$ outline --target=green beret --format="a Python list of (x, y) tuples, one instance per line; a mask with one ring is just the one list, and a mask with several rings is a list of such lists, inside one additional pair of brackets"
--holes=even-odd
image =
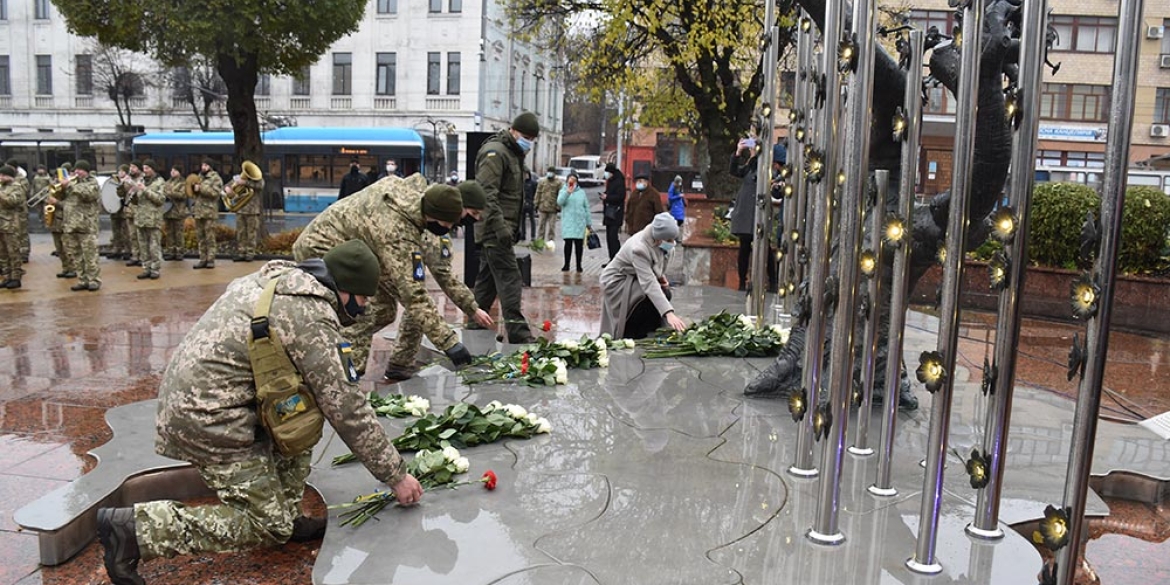
[(380, 274), (380, 264), (377, 258), (367, 245), (361, 240), (353, 239), (334, 247), (324, 255), (323, 260), (338, 289), (353, 294), (368, 296), (373, 296), (377, 293)]
[(123, 164), (119, 165), (118, 170), (122, 172), (129, 172), (129, 165), (127, 164)]
[(512, 123), (512, 128), (518, 131), (525, 136), (532, 137), (538, 136), (540, 132), (540, 128), (537, 116), (531, 112), (523, 112), (516, 117)]
[(547, 172), (554, 173), (556, 173), (556, 169), (557, 170), (555, 166), (550, 166), (547, 168)]
[(0, 167), (0, 175), (5, 175), (14, 178), (16, 177), (17, 173), (16, 169), (10, 164), (6, 164)]
[(463, 207), (468, 209), (481, 210), (486, 209), (486, 193), (482, 186), (475, 180), (468, 180), (462, 182), (458, 185), (458, 189), (461, 195)]
[(91, 170), (90, 164), (87, 160), (81, 159), (73, 163), (73, 170), (80, 170), (88, 172)]
[(422, 210), (424, 214), (436, 220), (453, 223), (460, 220), (463, 210), (463, 203), (459, 189), (445, 184), (434, 184), (428, 188), (424, 194), (422, 202)]

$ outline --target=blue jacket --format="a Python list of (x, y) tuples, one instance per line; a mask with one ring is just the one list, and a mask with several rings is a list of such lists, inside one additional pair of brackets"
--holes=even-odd
[(588, 199), (585, 191), (578, 185), (572, 192), (568, 192), (568, 184), (561, 186), (557, 199), (557, 203), (561, 208), (561, 234), (563, 239), (585, 239), (585, 228), (591, 226), (591, 217)]
[(685, 202), (681, 188), (672, 182), (668, 190), (668, 200), (669, 212), (674, 219), (681, 221), (685, 219)]

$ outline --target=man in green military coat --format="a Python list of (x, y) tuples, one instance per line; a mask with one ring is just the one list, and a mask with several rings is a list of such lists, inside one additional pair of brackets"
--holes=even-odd
[(137, 208), (133, 219), (136, 231), (143, 272), (136, 277), (140, 279), (159, 279), (162, 259), (161, 242), (161, 230), (163, 222), (163, 208), (166, 200), (163, 190), (165, 183), (160, 171), (163, 167), (150, 158), (143, 162), (144, 187), (137, 195)]
[(73, 166), (73, 177), (67, 176), (62, 183), (61, 200), (49, 196), (48, 203), (64, 208), (63, 236), (68, 254), (77, 265), (79, 282), (70, 288), (74, 291), (96, 291), (100, 289), (101, 283), (97, 244), (99, 221), (100, 188), (96, 180), (90, 173), (91, 167), (87, 160), (78, 160)]

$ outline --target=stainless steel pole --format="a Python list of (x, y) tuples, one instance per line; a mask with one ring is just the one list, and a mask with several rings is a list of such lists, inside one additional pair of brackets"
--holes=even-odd
[(793, 107), (798, 114), (797, 119), (789, 124), (787, 147), (787, 165), (791, 172), (785, 183), (791, 187), (792, 194), (784, 198), (784, 225), (781, 231), (784, 253), (778, 276), (778, 295), (781, 301), (781, 312), (790, 320), (795, 305), (796, 287), (801, 280), (802, 269), (798, 261), (798, 249), (803, 244), (805, 199), (807, 191), (803, 168), (803, 145), (796, 135), (796, 128), (802, 128), (811, 113), (811, 104), (808, 79), (811, 75), (812, 65), (812, 42), (811, 31), (798, 26), (797, 41), (797, 79)]
[(1095, 316), (1090, 317), (1087, 327), (1087, 349), (1085, 373), (1079, 388), (1063, 503), (1069, 510), (1068, 544), (1057, 552), (1057, 585), (1070, 585), (1074, 582), (1075, 570), (1085, 529), (1084, 513), (1092, 464), (1116, 281), (1116, 268), (1127, 180), (1126, 176), (1132, 130), (1137, 68), (1140, 51), (1143, 0), (1122, 0), (1119, 17), (1118, 45), (1114, 60), (1109, 128), (1102, 188), (1100, 248), (1092, 278), (1100, 289), (1098, 308)]
[(946, 241), (946, 255), (938, 342), (943, 378), (932, 399), (931, 420), (926, 456), (927, 462), (921, 503), (919, 529), (914, 556), (907, 561), (908, 568), (918, 573), (933, 574), (943, 571), (935, 556), (951, 410), (960, 317), (959, 302), (967, 227), (978, 102), (979, 68), (982, 42), (983, 0), (972, 0), (962, 11), (963, 34), (962, 38), (960, 79), (958, 88), (952, 183)]
[(1047, 25), (1047, 0), (1031, 0), (1024, 5), (1021, 40), (1020, 71), (1018, 80), (1021, 117), (1011, 163), (1010, 203), (1019, 216), (1013, 228), (1013, 240), (1005, 245), (1010, 264), (1005, 268), (1007, 285), (1000, 294), (994, 363), (995, 376), (992, 403), (988, 411), (985, 427), (983, 449), (987, 459), (988, 484), (978, 492), (974, 522), (965, 529), (972, 536), (988, 539), (1001, 539), (1005, 534), (999, 526), (1000, 501), (1014, 386), (1017, 346), (1021, 322), (1020, 297), (1024, 289), (1026, 270), (1029, 260), (1027, 239), (1034, 174), (1030, 170), (1034, 163), (1039, 123), (1040, 91), (1043, 74)]
[(872, 256), (872, 264), (866, 277), (866, 283), (869, 302), (862, 343), (862, 391), (853, 445), (849, 447), (849, 453), (859, 456), (868, 456), (874, 454), (874, 449), (868, 445), (868, 438), (875, 383), (876, 366), (875, 362), (878, 349), (878, 332), (883, 315), (881, 302), (883, 273), (882, 266), (883, 248), (882, 233), (885, 220), (885, 203), (888, 192), (889, 178), (889, 170), (874, 170), (877, 192), (875, 202), (870, 212), (870, 244), (868, 250)]
[(842, 3), (828, 2), (826, 8), (823, 35), (825, 46), (821, 54), (825, 101), (818, 120), (817, 147), (821, 159), (820, 180), (813, 190), (813, 220), (808, 227), (810, 250), (810, 275), (808, 280), (809, 318), (806, 330), (806, 342), (802, 375), (802, 389), (806, 394), (806, 416), (801, 420), (794, 465), (787, 470), (793, 475), (807, 477), (819, 475), (813, 459), (815, 413), (818, 407), (824, 356), (825, 297), (826, 281), (828, 276), (832, 210), (831, 201), (836, 185), (836, 167), (840, 157), (837, 145), (841, 81), (836, 71), (836, 52), (828, 47), (841, 37)]
[(910, 53), (909, 69), (906, 74), (905, 114), (900, 173), (899, 209), (900, 233), (899, 244), (894, 249), (894, 254), (887, 350), (887, 365), (885, 375), (885, 396), (881, 443), (879, 447), (877, 479), (868, 491), (879, 496), (893, 496), (898, 492), (892, 485), (892, 462), (901, 374), (906, 309), (909, 295), (910, 259), (912, 235), (912, 216), (919, 155), (921, 132), (922, 100), (921, 95), (924, 42), (924, 31), (914, 30), (909, 33)]
[(854, 0), (852, 44), (840, 47), (838, 59), (843, 62), (855, 59), (854, 69), (849, 79), (848, 108), (849, 115), (846, 136), (846, 155), (851, 169), (845, 175), (845, 185), (837, 185), (836, 174), (829, 176), (830, 184), (840, 188), (840, 223), (837, 278), (838, 282), (837, 306), (835, 311), (830, 362), (830, 424), (826, 434), (827, 441), (822, 454), (818, 517), (808, 535), (812, 541), (823, 544), (836, 544), (844, 541), (845, 536), (839, 529), (840, 483), (853, 378), (853, 346), (857, 299), (857, 284), (860, 272), (859, 263), (863, 210), (868, 199), (869, 177), (868, 162), (875, 45), (877, 0)]
[(765, 301), (768, 290), (768, 267), (771, 261), (770, 246), (772, 228), (771, 183), (772, 152), (776, 87), (776, 75), (779, 31), (775, 24), (776, 16), (775, 2), (768, 1), (766, 5), (765, 20), (765, 39), (763, 96), (757, 121), (760, 152), (757, 159), (756, 198), (754, 222), (754, 238), (751, 261), (751, 305), (757, 327), (767, 326), (767, 310)]

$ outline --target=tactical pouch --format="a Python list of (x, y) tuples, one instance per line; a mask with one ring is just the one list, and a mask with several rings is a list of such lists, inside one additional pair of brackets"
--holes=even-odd
[(291, 362), (278, 339), (269, 327), (268, 316), (278, 279), (272, 279), (267, 284), (256, 306), (251, 324), (251, 335), (249, 343), (249, 354), (257, 391), (257, 404), (259, 420), (277, 448), (283, 455), (295, 455), (311, 449), (322, 436), (324, 417), (309, 389), (304, 385), (302, 377)]

